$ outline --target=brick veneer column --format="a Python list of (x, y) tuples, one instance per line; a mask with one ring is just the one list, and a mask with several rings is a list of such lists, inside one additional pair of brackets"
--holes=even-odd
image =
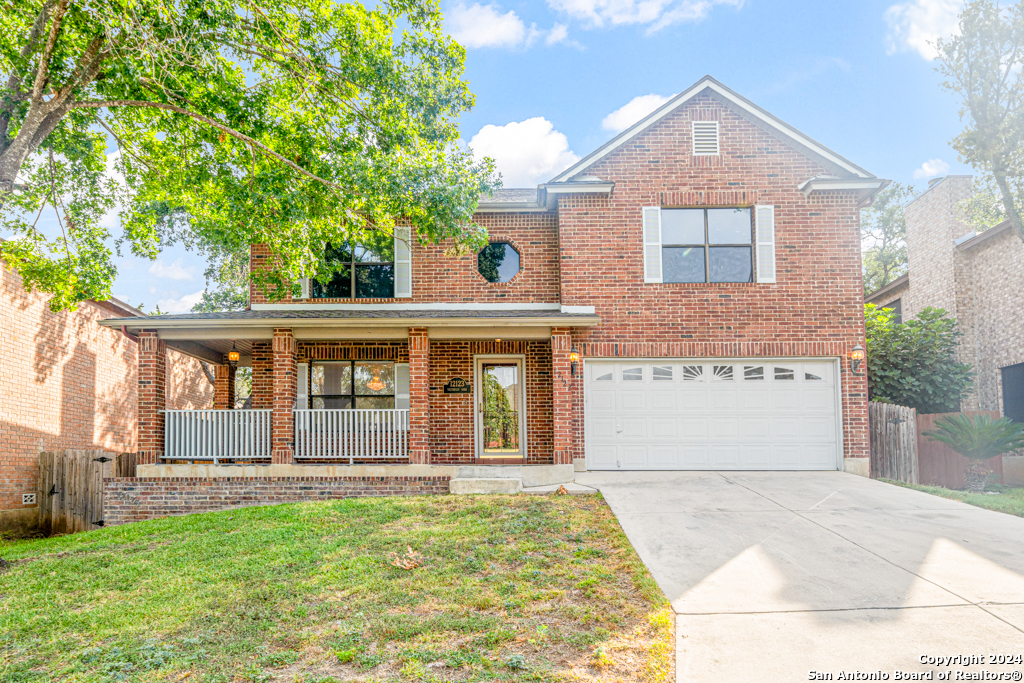
[(167, 358), (165, 341), (159, 340), (157, 330), (142, 330), (139, 334), (138, 375), (138, 464), (153, 464), (159, 461), (164, 452), (164, 430), (166, 395)]
[(569, 355), (572, 343), (570, 328), (552, 328), (551, 346), (552, 358), (552, 368), (553, 452), (555, 464), (572, 464), (573, 427), (573, 381), (577, 378), (572, 376)]
[(294, 423), (293, 410), (295, 402), (297, 376), (296, 353), (297, 347), (291, 328), (274, 328), (272, 344), (273, 361), (272, 412), (272, 463), (277, 464), (290, 464), (293, 459), (294, 433)]
[(410, 402), (409, 453), (411, 463), (430, 463), (429, 393), (429, 341), (426, 328), (409, 328), (409, 362)]
[(214, 397), (214, 408), (223, 410), (226, 409), (234, 409), (235, 405), (235, 389), (236, 369), (230, 365), (216, 365), (215, 370)]

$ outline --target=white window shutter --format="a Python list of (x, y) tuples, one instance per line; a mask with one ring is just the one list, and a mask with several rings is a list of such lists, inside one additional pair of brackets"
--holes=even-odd
[(297, 363), (297, 370), (296, 395), (296, 409), (307, 409), (309, 404), (308, 395), (308, 381), (309, 375), (307, 363)]
[(755, 210), (757, 273), (757, 283), (776, 283), (774, 205), (756, 205)]
[(409, 363), (395, 363), (395, 409), (408, 409), (410, 406), (410, 384)]
[(661, 209), (656, 205), (642, 208), (643, 224), (644, 281), (644, 283), (662, 283), (662, 262), (660, 217)]
[(302, 278), (299, 280), (300, 288), (300, 299), (308, 299), (310, 296), (310, 282), (309, 278)]
[(394, 298), (408, 298), (412, 296), (411, 253), (411, 229), (407, 226), (396, 226), (394, 234), (394, 271)]

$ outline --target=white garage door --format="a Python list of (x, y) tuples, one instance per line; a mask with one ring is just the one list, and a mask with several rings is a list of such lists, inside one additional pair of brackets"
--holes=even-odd
[(841, 450), (834, 362), (806, 360), (750, 361), (712, 361), (660, 360), (656, 361), (586, 361), (586, 455), (588, 469), (657, 470), (735, 469), (739, 470), (837, 470)]

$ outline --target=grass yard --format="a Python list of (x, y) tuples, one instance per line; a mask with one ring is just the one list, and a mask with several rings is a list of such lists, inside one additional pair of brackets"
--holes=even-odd
[(889, 483), (908, 488), (959, 501), (983, 508), (1024, 517), (1024, 488), (1011, 487), (989, 484), (986, 491), (997, 492), (1001, 495), (977, 494), (935, 486), (908, 484), (891, 480), (882, 480)]
[(145, 522), (56, 538), (0, 543), (0, 679), (6, 683), (26, 681), (117, 681), (326, 683), (330, 681), (668, 681), (673, 679), (673, 617), (667, 601), (634, 552), (607, 505), (599, 496), (445, 496), (426, 498), (370, 498), (236, 510)]

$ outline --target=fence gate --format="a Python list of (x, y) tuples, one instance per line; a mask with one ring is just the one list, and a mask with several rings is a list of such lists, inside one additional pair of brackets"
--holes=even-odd
[(40, 530), (46, 534), (70, 533), (94, 529), (103, 524), (103, 479), (118, 476), (134, 476), (135, 454), (131, 453), (118, 455), (104, 450), (65, 450), (52, 452), (41, 452), (39, 456), (39, 474), (37, 496)]
[(870, 455), (870, 477), (875, 478), (884, 478), (914, 484), (919, 483), (918, 447), (917, 436), (917, 418), (915, 409), (891, 404), (869, 402)]

